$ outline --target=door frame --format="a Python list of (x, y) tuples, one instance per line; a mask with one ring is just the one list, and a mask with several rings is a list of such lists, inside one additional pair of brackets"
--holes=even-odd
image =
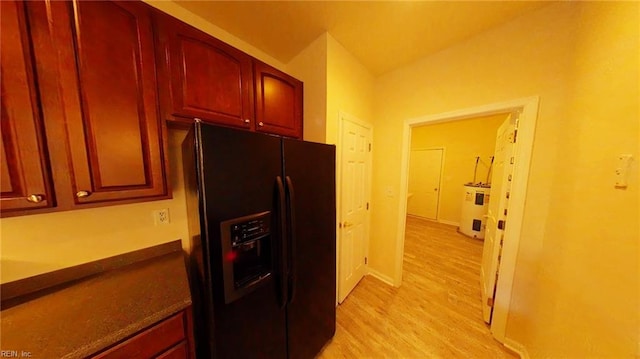
[[(500, 273), (494, 298), (494, 310), (492, 322), (490, 329), (494, 338), (501, 342), (505, 343), (505, 337), (507, 318), (510, 308), (516, 262), (524, 215), (524, 211), (534, 136), (538, 113), (539, 95), (505, 102), (491, 104), (404, 120), (402, 145), (400, 195), (406, 199), (408, 184), (408, 167), (412, 128), (421, 125), (447, 122), (511, 112), (520, 112), (520, 118), (517, 135), (514, 171), (509, 209), (509, 224), (506, 228), (501, 262), (498, 269)], [(406, 217), (406, 208), (407, 200), (402, 200), (399, 204), (398, 230), (396, 240), (395, 276), (394, 281), (395, 286), (400, 286), (402, 282), (402, 274)]]
[[(438, 187), (437, 201), (436, 216), (435, 221), (440, 222), (439, 216), (440, 210), (440, 204), (442, 188), (446, 152), (446, 148), (441, 146), (442, 147), (424, 147), (409, 149), (409, 152), (414, 151), (442, 150), (440, 173)], [(407, 177), (408, 175), (409, 167), (407, 167)], [(408, 198), (406, 198), (407, 206), (408, 204)]]
[[(339, 111), (338, 141), (336, 145), (337, 149), (337, 154), (336, 177), (337, 181), (336, 190), (336, 268), (336, 307), (339, 303), (340, 269), (340, 262), (341, 235), (341, 231), (339, 225), (342, 221), (342, 164), (344, 143), (343, 134), (344, 122), (348, 121), (359, 126), (369, 129), (369, 142), (372, 148), (368, 155), (367, 160), (368, 171), (367, 175), (368, 179), (365, 190), (365, 194), (368, 202), (371, 207), (372, 173), (373, 135), (373, 125), (343, 111)], [(365, 247), (365, 257), (369, 257), (370, 228), (371, 208), (368, 209), (366, 217)], [(368, 263), (365, 263), (365, 275), (369, 273), (369, 268)]]

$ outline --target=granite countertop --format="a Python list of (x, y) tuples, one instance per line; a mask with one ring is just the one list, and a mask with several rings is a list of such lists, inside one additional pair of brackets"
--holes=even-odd
[[(41, 276), (33, 281), (22, 280), (20, 287), (9, 283), (2, 287), (12, 293), (18, 288), (39, 288), (35, 293), (18, 293), (12, 298), (6, 299), (4, 294), (0, 315), (1, 351), (17, 351), (19, 358), (23, 352), (33, 358), (84, 358), (122, 340), (143, 329), (192, 305), (183, 253), (179, 240), (136, 252), (134, 256), (127, 254), (100, 261), (100, 265), (82, 265), (91, 269), (84, 278), (76, 268), (72, 280), (65, 269), (57, 278), (65, 277), (66, 281), (58, 284), (54, 277)], [(47, 288), (42, 283), (52, 278), (54, 286)], [(95, 271), (96, 266), (106, 271)]]

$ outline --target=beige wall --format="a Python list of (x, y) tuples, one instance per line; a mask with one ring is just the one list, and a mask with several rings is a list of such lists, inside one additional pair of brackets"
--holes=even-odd
[(303, 136), (304, 140), (325, 143), (326, 139), (327, 92), (327, 40), (328, 34), (324, 33), (291, 60), (286, 66), (288, 73), (304, 82), (304, 117)]
[[(506, 336), (524, 345), (532, 357), (633, 357), (637, 351), (639, 274), (638, 269), (638, 160), (630, 176), (630, 188), (621, 191), (613, 188), (617, 153), (632, 153), (638, 158), (638, 127), (639, 3), (565, 3), (554, 4), (479, 35), (409, 66), (383, 76), (376, 80), (374, 177), (373, 212), (370, 265), (393, 278), (399, 200), (402, 123), (408, 119), (538, 95), (540, 102), (511, 308)], [(388, 186), (392, 189), (393, 196), (384, 195)]]
[[(463, 194), (463, 185), (473, 180), (476, 157), (480, 157), (478, 164), (476, 182), (487, 183), (487, 176), (491, 163), (490, 157), (494, 154), (497, 127), (507, 118), (507, 114), (490, 116), (416, 127), (412, 128), (410, 149), (444, 148), (443, 168), (438, 209), (438, 221), (455, 225), (459, 225)], [(415, 201), (419, 198), (411, 198)]]
[[(551, 191), (552, 199), (545, 234), (540, 244), (535, 246), (540, 255), (521, 252), (522, 267), (516, 274), (520, 280), (515, 288), (523, 300), (527, 293), (537, 293), (536, 297), (517, 305), (508, 329), (515, 334), (526, 336), (532, 356), (627, 357), (640, 356), (640, 310), (640, 283), (639, 180), (638, 176), (640, 116), (640, 3), (594, 3), (583, 4), (576, 12), (577, 31), (572, 50), (573, 63), (569, 71), (571, 77), (566, 116), (563, 120)], [(626, 190), (614, 189), (617, 156), (624, 153), (633, 154), (635, 158), (629, 179), (630, 186)], [(535, 317), (539, 322), (530, 323)]]
[(329, 34), (327, 34), (327, 117), (326, 121), (327, 143), (337, 144), (339, 134), (339, 118), (340, 112), (346, 113), (365, 123), (373, 123), (374, 77), (339, 43)]

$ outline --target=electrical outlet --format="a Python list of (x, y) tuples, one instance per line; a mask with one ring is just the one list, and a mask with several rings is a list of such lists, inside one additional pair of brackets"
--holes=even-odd
[(161, 209), (153, 211), (154, 224), (157, 226), (158, 225), (165, 225), (170, 223), (169, 210), (168, 208), (164, 208), (166, 209)]

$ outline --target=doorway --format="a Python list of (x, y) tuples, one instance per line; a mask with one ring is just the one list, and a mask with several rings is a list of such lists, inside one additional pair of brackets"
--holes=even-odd
[[(538, 97), (530, 97), (507, 102), (494, 104), (406, 120), (404, 124), (402, 151), (400, 195), (406, 197), (408, 193), (408, 175), (411, 135), (413, 128), (421, 125), (455, 121), (470, 118), (502, 113), (516, 112), (520, 114), (520, 121), (517, 136), (517, 144), (514, 157), (514, 166), (511, 187), (509, 210), (510, 220), (509, 225), (505, 229), (501, 260), (498, 268), (500, 275), (496, 284), (491, 330), (492, 334), (498, 341), (505, 343), (505, 335), (507, 318), (509, 311), (514, 273), (516, 266), (516, 258), (519, 246), (527, 188), (530, 163), (539, 101)], [(398, 231), (396, 241), (395, 275), (394, 284), (399, 287), (402, 282), (402, 273), (407, 205), (406, 201), (399, 201)]]

